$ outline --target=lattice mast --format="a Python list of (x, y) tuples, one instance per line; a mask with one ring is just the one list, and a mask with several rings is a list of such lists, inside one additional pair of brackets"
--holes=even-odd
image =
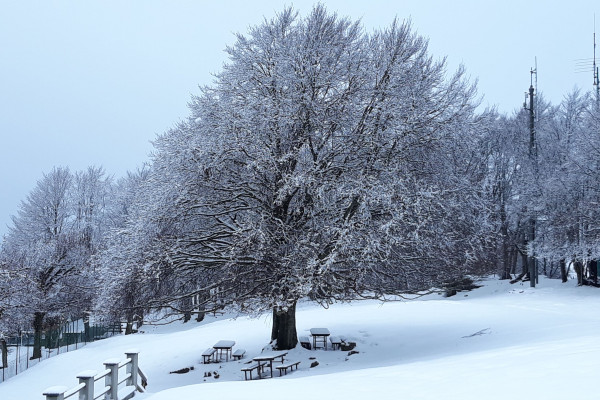
[[(530, 73), (530, 86), (528, 92), (525, 93), (524, 109), (529, 113), (529, 131), (530, 135), (529, 148), (529, 152), (530, 162), (532, 163), (535, 182), (534, 187), (537, 187), (538, 175), (536, 134), (535, 126), (536, 112), (536, 105), (535, 95), (537, 95), (537, 56), (535, 62), (535, 68), (531, 68)], [(525, 246), (527, 249), (527, 268), (531, 287), (535, 287), (538, 282), (538, 275), (536, 255), (533, 249), (529, 248), (528, 244), (533, 242), (536, 237), (536, 222), (537, 218), (535, 208), (529, 210), (530, 214), (528, 232), (525, 241)], [(535, 76), (535, 89), (534, 86), (534, 74)], [(529, 98), (529, 105), (526, 103)]]
[(594, 78), (594, 82), (597, 106), (600, 105), (600, 77), (599, 70), (598, 66), (596, 62), (596, 32), (595, 28), (596, 24), (595, 17), (595, 13), (594, 15), (594, 31), (593, 35), (594, 43), (593, 69)]

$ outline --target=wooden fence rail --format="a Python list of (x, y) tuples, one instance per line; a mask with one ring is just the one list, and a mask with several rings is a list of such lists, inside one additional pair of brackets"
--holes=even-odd
[[(64, 386), (56, 386), (46, 389), (43, 394), (47, 400), (65, 400), (73, 396), (78, 395), (77, 400), (127, 400), (133, 398), (137, 390), (143, 392), (147, 382), (147, 378), (139, 368), (138, 361), (139, 351), (130, 351), (125, 353), (127, 357), (125, 360), (111, 359), (104, 362), (105, 370), (99, 374), (93, 370), (87, 370), (78, 374), (79, 384), (71, 389)], [(95, 383), (101, 380), (104, 377), (104, 387), (95, 394)], [(125, 367), (124, 375), (121, 378), (118, 371)], [(137, 381), (139, 376), (142, 382)], [(122, 388), (118, 389), (121, 384)]]

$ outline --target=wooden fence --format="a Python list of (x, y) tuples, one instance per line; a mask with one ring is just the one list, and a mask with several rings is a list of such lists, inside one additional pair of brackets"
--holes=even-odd
[[(84, 371), (78, 374), (79, 384), (73, 388), (69, 389), (64, 386), (56, 386), (46, 389), (43, 394), (47, 400), (65, 400), (73, 396), (77, 395), (76, 400), (127, 400), (133, 398), (137, 390), (143, 392), (147, 382), (147, 378), (139, 368), (138, 361), (138, 351), (130, 351), (125, 353), (127, 357), (125, 360), (111, 359), (104, 362), (105, 370), (101, 373), (91, 370)], [(104, 377), (104, 386), (96, 394), (95, 389), (96, 383), (102, 380)], [(119, 370), (125, 366), (124, 376), (120, 377)], [(137, 379), (141, 377), (141, 382)]]

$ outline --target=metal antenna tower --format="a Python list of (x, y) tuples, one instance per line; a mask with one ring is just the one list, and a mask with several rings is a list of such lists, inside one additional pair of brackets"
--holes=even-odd
[[(537, 150), (535, 124), (537, 104), (537, 99), (533, 96), (537, 95), (537, 56), (535, 62), (535, 69), (531, 67), (530, 74), (530, 85), (529, 90), (525, 94), (524, 109), (529, 113), (529, 131), (530, 135), (529, 148), (529, 156), (533, 166), (536, 183), (538, 179)], [(530, 279), (530, 286), (535, 287), (538, 280), (537, 262), (534, 248), (529, 248), (527, 256), (527, 268)], [(529, 231), (525, 239), (525, 246), (534, 241), (536, 237), (536, 220), (537, 218), (535, 210), (530, 210), (529, 225)], [(535, 73), (536, 79), (536, 87), (534, 90), (534, 84), (533, 77)], [(527, 105), (527, 99), (529, 96), (529, 108)]]
[(535, 68), (532, 72), (534, 75), (535, 73), (535, 91), (537, 94), (538, 90), (538, 72), (537, 61), (537, 57), (536, 55), (534, 59), (535, 64)]
[[(537, 56), (535, 56), (534, 59), (535, 64), (535, 68), (531, 71), (532, 77), (535, 73), (535, 84), (534, 86), (535, 92), (536, 97), (538, 93), (538, 73), (537, 60)], [(534, 117), (536, 121), (538, 118), (538, 110), (539, 108), (537, 99), (534, 103)]]
[[(525, 110), (529, 112), (529, 124), (530, 136), (529, 151), (531, 157), (537, 154), (536, 148), (535, 127), (535, 121), (538, 117), (537, 112), (537, 102), (534, 98), (534, 94), (537, 95), (537, 57), (535, 57), (535, 68), (531, 68), (530, 73), (530, 87), (528, 91), (529, 92), (525, 92), (525, 100), (523, 106)], [(534, 86), (534, 74), (535, 76), (535, 89)], [(529, 106), (526, 104), (529, 98)]]
[(596, 29), (595, 31), (596, 24), (595, 13), (594, 16), (594, 32), (593, 36), (594, 42), (594, 50), (593, 65), (594, 81), (594, 85), (596, 89), (596, 100), (597, 104), (600, 104), (600, 76), (598, 67), (596, 63)]

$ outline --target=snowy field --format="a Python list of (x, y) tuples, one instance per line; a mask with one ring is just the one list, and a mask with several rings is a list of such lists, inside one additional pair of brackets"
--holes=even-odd
[[(251, 357), (258, 356), (270, 337), (270, 315), (259, 318), (215, 319), (156, 327), (145, 327), (144, 333), (108, 339), (90, 344), (82, 349), (49, 359), (0, 385), (0, 400), (28, 400), (43, 399), (42, 392), (48, 387), (56, 385), (75, 386), (77, 372), (92, 369), (101, 370), (103, 361), (110, 358), (124, 358), (124, 351), (134, 348), (140, 350), (140, 367), (149, 379), (148, 393), (136, 395), (137, 400), (174, 400), (207, 398), (230, 399), (346, 399), (350, 400), (385, 399), (599, 399), (600, 391), (596, 384), (600, 366), (600, 290), (586, 287), (577, 288), (573, 281), (562, 285), (560, 281), (543, 279), (537, 288), (493, 280), (483, 282), (484, 287), (449, 298), (433, 295), (419, 300), (382, 304), (371, 301), (336, 305), (327, 310), (307, 303), (298, 307), (297, 320), (299, 336), (306, 336), (311, 327), (327, 327), (333, 335), (340, 335), (357, 342), (357, 354), (340, 351), (294, 349), (288, 353), (287, 360), (301, 362), (298, 370), (280, 378), (244, 381), (242, 369)], [(201, 365), (201, 353), (220, 339), (231, 339), (247, 351), (244, 360)], [(169, 373), (187, 367), (195, 368), (184, 375)], [(320, 363), (311, 369), (312, 356)]]

